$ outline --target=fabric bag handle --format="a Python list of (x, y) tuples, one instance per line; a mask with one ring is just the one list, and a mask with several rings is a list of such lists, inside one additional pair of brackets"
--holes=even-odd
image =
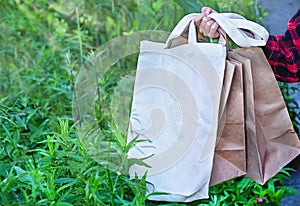
[[(182, 18), (172, 31), (168, 38), (166, 42), (166, 48), (170, 48), (176, 46), (176, 45), (180, 45), (184, 43), (198, 43), (197, 41), (197, 37), (196, 26), (195, 26), (193, 21), (195, 17), (199, 15), (198, 13), (194, 13), (186, 15)], [(221, 34), (219, 41), (219, 43), (226, 45), (228, 44), (227, 41), (225, 32), (220, 32)], [(182, 38), (186, 38), (184, 42), (183, 43)], [(189, 33), (188, 34), (188, 35), (185, 34)]]
[[(188, 39), (188, 43), (197, 43), (197, 34), (196, 30), (197, 30), (195, 25), (194, 24), (193, 20), (191, 20), (189, 24)], [(227, 36), (224, 30), (221, 29), (219, 30), (220, 34), (219, 43), (224, 44), (222, 45), (226, 45), (226, 47), (230, 46), (228, 45), (228, 41)]]
[[(269, 34), (267, 30), (262, 26), (252, 21), (246, 19), (242, 16), (237, 14), (229, 13), (212, 13), (208, 16), (215, 20), (226, 33), (232, 40), (236, 44), (241, 47), (262, 46), (266, 45), (266, 43), (269, 37)], [(247, 33), (247, 31), (248, 31), (254, 34), (254, 37), (250, 37)]]
[(182, 37), (184, 33), (187, 33), (187, 29), (192, 30), (188, 32), (189, 34), (188, 41), (189, 43), (198, 41), (197, 40), (196, 31), (197, 30), (192, 28), (193, 20), (199, 14), (195, 13), (191, 13), (183, 17), (174, 28), (166, 41), (166, 47), (169, 48), (173, 47), (172, 45), (174, 41), (175, 41), (181, 37)]
[[(242, 16), (234, 13), (211, 13), (209, 16), (217, 22), (221, 26), (220, 30), (224, 30), (227, 35), (231, 38), (234, 43), (241, 47), (261, 46), (265, 45), (268, 39), (269, 35), (268, 31), (262, 26), (256, 23), (246, 19)], [(191, 27), (194, 26), (193, 21), (195, 17), (199, 15), (199, 13), (192, 13), (183, 17), (175, 27), (172, 31), (168, 38), (166, 42), (167, 48), (170, 48), (174, 40), (180, 38), (189, 28), (189, 34), (188, 41), (189, 43), (197, 41), (196, 34), (196, 29)], [(249, 31), (254, 34), (254, 37), (250, 37), (246, 32)]]

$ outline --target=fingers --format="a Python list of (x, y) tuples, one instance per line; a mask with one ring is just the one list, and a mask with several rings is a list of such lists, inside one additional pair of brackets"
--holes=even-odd
[(199, 32), (206, 36), (210, 37), (211, 38), (215, 38), (219, 37), (219, 33), (218, 30), (219, 26), (217, 22), (209, 17), (205, 16), (206, 17), (203, 17), (198, 28), (199, 28)]
[(202, 18), (199, 29), (200, 33), (204, 34), (206, 37), (209, 32), (210, 27), (213, 22), (212, 22), (211, 18), (205, 16), (205, 17)]
[(201, 12), (202, 13), (206, 13), (204, 14), (209, 15), (211, 13), (216, 13), (216, 11), (209, 7), (204, 7), (206, 6), (202, 7)]
[(202, 13), (197, 16), (194, 20), (195, 25), (198, 27), (200, 33), (211, 38), (218, 38), (220, 34), (218, 33), (219, 26), (217, 22), (209, 17), (207, 16), (211, 13), (217, 12), (212, 9), (208, 7), (202, 7)]
[(213, 10), (209, 7), (202, 7), (201, 11), (203, 14), (210, 15), (208, 14), (212, 13)]
[(197, 16), (194, 20), (195, 25), (199, 28), (202, 20), (204, 16), (205, 18), (206, 14), (202, 13), (201, 14)]
[(218, 32), (219, 26), (217, 22), (216, 22), (212, 19), (208, 17), (204, 17), (199, 27), (199, 32), (206, 36), (210, 37), (211, 38), (218, 38), (219, 36), (219, 30)]
[(198, 15), (194, 20), (195, 25), (198, 27), (200, 27), (200, 24), (203, 18), (210, 14), (211, 13), (216, 11), (213, 10), (209, 7), (202, 7), (201, 14)]
[(214, 21), (213, 22), (210, 27), (207, 36), (211, 38), (218, 38), (220, 35), (219, 30), (218, 32), (219, 27), (218, 23)]

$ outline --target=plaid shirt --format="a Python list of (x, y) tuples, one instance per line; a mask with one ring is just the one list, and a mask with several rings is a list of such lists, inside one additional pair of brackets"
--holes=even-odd
[(295, 16), (290, 19), (288, 23), (287, 30), (285, 34), (275, 35), (270, 35), (267, 43), (263, 50), (276, 76), (277, 80), (285, 82), (295, 82), (300, 81), (300, 8)]

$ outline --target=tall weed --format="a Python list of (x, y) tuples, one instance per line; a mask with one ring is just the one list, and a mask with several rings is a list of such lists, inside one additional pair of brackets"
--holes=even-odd
[[(91, 59), (99, 46), (116, 37), (143, 30), (159, 30), (170, 31), (184, 14), (200, 11), (202, 5), (208, 5), (219, 11), (239, 12), (252, 20), (260, 21), (265, 14), (255, 0), (222, 0), (218, 1), (210, 0), (196, 1), (176, 0), (133, 0), (129, 1), (109, 0), (77, 0), (73, 1), (41, 0), (2, 0), (0, 4), (1, 19), (0, 24), (0, 131), (0, 204), (7, 205), (154, 205), (158, 203), (146, 200), (146, 177), (129, 179), (128, 168), (133, 164), (143, 164), (142, 160), (128, 159), (127, 152), (135, 142), (127, 143), (126, 138), (111, 119), (111, 114), (102, 107), (113, 101), (111, 95), (121, 78), (134, 71), (137, 55), (133, 54), (117, 62), (99, 81), (100, 89), (106, 91), (99, 101), (100, 107), (96, 108), (102, 136), (94, 140), (100, 142), (100, 148), (90, 147), (79, 136), (81, 131), (77, 129), (79, 124), (73, 116), (72, 100), (77, 97), (73, 92), (77, 74), (86, 62)], [(194, 205), (231, 205), (234, 201), (236, 205), (258, 204), (257, 198), (262, 198), (266, 204), (273, 202), (277, 204), (283, 196), (292, 194), (295, 190), (283, 186), (282, 180), (290, 175), (288, 170), (284, 170), (263, 187), (245, 178), (240, 178), (212, 187), (209, 200), (195, 201)], [(101, 158), (92, 158), (89, 149), (93, 148)], [(181, 205), (175, 204), (159, 203), (162, 205)], [(294, 123), (299, 124), (297, 118)]]

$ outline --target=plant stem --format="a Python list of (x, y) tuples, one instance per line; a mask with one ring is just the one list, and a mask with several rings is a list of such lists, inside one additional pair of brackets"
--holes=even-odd
[(80, 32), (81, 31), (79, 17), (78, 9), (76, 6), (76, 13), (77, 29), (77, 34), (79, 45), (80, 52), (80, 56), (81, 64), (83, 64), (83, 53), (82, 44), (82, 40)]

